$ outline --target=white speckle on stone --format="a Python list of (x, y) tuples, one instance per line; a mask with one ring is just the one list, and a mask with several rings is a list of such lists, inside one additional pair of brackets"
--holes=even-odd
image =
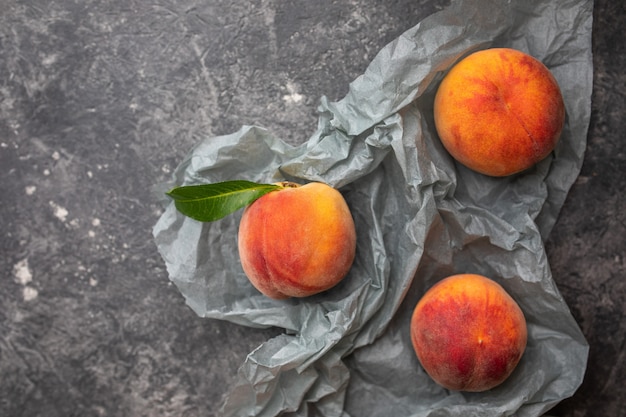
[(24, 321), (25, 317), (23, 313), (20, 310), (16, 310), (18, 311), (15, 311), (13, 317), (13, 321), (16, 323), (20, 323)]
[(52, 157), (54, 160), (58, 160), (60, 159), (60, 155), (58, 151), (54, 151), (52, 155)]
[(38, 290), (32, 287), (27, 286), (25, 287), (24, 287), (22, 291), (23, 293), (23, 297), (24, 301), (31, 301), (37, 298), (38, 296)]
[(89, 230), (88, 232), (88, 236), (91, 238), (93, 238), (97, 235), (96, 234), (93, 230)]
[(13, 271), (16, 282), (22, 285), (26, 285), (32, 281), (32, 273), (29, 267), (28, 258), (26, 258), (14, 264)]
[(95, 227), (96, 227), (100, 226), (101, 222), (100, 219), (96, 218), (93, 218), (91, 224)]
[(291, 82), (288, 82), (285, 88), (289, 94), (283, 95), (283, 99), (286, 103), (293, 104), (297, 104), (301, 102), (304, 98), (304, 96), (298, 93), (297, 92), (296, 85)]
[(590, 179), (590, 177), (581, 175), (576, 180), (576, 184), (579, 185), (583, 185), (588, 183)]
[(30, 186), (26, 186), (25, 189), (25, 193), (28, 195), (33, 195), (37, 189), (36, 186), (32, 185)]
[(163, 165), (161, 168), (162, 172), (166, 174), (169, 174), (171, 171), (170, 167), (166, 165)]
[(57, 60), (58, 59), (58, 55), (56, 54), (52, 54), (47, 56), (42, 60), (42, 64), (45, 66), (50, 66), (54, 64)]
[(8, 146), (9, 145), (3, 142), (1, 144), (0, 142), (0, 147), (3, 148), (7, 148)]
[(92, 286), (96, 286), (98, 283), (98, 281), (94, 278), (93, 277), (89, 279), (89, 284)]
[(52, 207), (54, 216), (57, 217), (60, 221), (65, 222), (69, 213), (65, 208), (59, 205), (52, 201), (49, 201), (49, 205)]
[(43, 175), (45, 176), (49, 176), (50, 175), (50, 171), (48, 169), (44, 169), (43, 171)]
[(92, 171), (87, 171), (87, 175), (89, 178), (93, 178), (93, 174)]

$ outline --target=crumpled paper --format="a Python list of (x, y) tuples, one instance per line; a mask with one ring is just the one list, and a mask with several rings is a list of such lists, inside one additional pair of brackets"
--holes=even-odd
[[(169, 186), (243, 179), (261, 182), (291, 181), (322, 181), (340, 189), (350, 206), (357, 229), (357, 257), (349, 274), (336, 288), (306, 299), (271, 300), (254, 289), (245, 276), (238, 260), (236, 238), (240, 212), (213, 223), (200, 223), (179, 214), (170, 202), (152, 232), (170, 277), (197, 315), (255, 327), (278, 326), (286, 331), (252, 351), (240, 368), (237, 381), (221, 410), (223, 416), (470, 416), (538, 416), (574, 393), (583, 379), (589, 347), (553, 280), (543, 244), (582, 165), (589, 119), (592, 84), (591, 30), (593, 1), (516, 0), (504, 1), (453, 1), (450, 6), (418, 23), (381, 50), (361, 77), (354, 80), (347, 95), (337, 103), (321, 98), (318, 129), (302, 146), (291, 147), (260, 127), (246, 125), (234, 134), (203, 139), (193, 148), (177, 169)], [(562, 137), (552, 155), (525, 173), (505, 178), (486, 177), (456, 164), (441, 146), (434, 129), (432, 107), (434, 94), (444, 72), (469, 52), (491, 47), (511, 47), (527, 52), (547, 64), (560, 84), (568, 114)], [(438, 280), (458, 272), (481, 273), (497, 281), (518, 301), (527, 319), (529, 335), (527, 350), (512, 376), (500, 386), (483, 393), (450, 392), (434, 383), (420, 367), (409, 340), (409, 315), (422, 294)]]

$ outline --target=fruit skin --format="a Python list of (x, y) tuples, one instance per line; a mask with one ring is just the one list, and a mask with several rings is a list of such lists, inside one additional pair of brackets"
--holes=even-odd
[(356, 247), (356, 231), (351, 213), (341, 193), (326, 184), (314, 182), (300, 186), (292, 183), (281, 183), (287, 187), (269, 193), (256, 200), (245, 209), (239, 228), (238, 237), (239, 254), (244, 271), (253, 285), (261, 292), (271, 298), (305, 297), (327, 290), (341, 281), (348, 272), (354, 260)]
[(529, 168), (549, 155), (555, 147), (561, 134), (565, 119), (565, 107), (559, 86), (548, 68), (532, 56), (510, 48), (492, 48), (471, 54), (455, 65), (443, 79), (436, 93), (434, 105), (435, 126), (443, 145), (456, 160), (474, 170), (487, 175), (499, 177), (514, 174)]
[(527, 330), (526, 323), (522, 310), (509, 294), (497, 283), (481, 275), (469, 274), (459, 274), (447, 278), (439, 282), (429, 289), (415, 307), (410, 326), (412, 343), (418, 358), (424, 369), (434, 381), (446, 388), (452, 390), (479, 392), (488, 390), (500, 384), (509, 377), (522, 357), (527, 341)]

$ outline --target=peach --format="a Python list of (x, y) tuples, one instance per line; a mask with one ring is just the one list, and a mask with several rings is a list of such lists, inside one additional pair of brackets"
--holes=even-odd
[(348, 206), (340, 192), (328, 185), (316, 182), (303, 185), (285, 182), (280, 184), (285, 187), (260, 197), (245, 209), (239, 226), (238, 239), (239, 253), (243, 269), (252, 284), (262, 293), (271, 298), (306, 297), (329, 289), (341, 281), (347, 274), (354, 260), (356, 247), (356, 232), (352, 216)]
[(437, 283), (426, 292), (415, 307), (411, 320), (410, 327), (412, 343), (420, 363), (429, 376), (440, 385), (451, 390), (478, 392), (488, 390), (497, 386), (507, 379), (516, 367), (522, 356), (527, 342), (527, 328), (523, 312), (511, 296), (497, 283), (481, 275), (469, 274), (459, 274), (447, 278)]
[(565, 118), (565, 107), (559, 86), (548, 68), (532, 56), (516, 50), (507, 48), (493, 48), (473, 53), (454, 65), (442, 81), (436, 93), (434, 104), (435, 127), (444, 146), (454, 159), (471, 169), (487, 175), (499, 177), (513, 174), (526, 170), (545, 158), (553, 151), (561, 134)]

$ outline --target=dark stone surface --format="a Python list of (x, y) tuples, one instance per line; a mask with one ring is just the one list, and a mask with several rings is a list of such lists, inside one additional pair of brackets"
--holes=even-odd
[[(219, 321), (197, 319), (171, 284), (152, 240), (151, 229), (161, 212), (149, 188), (166, 178), (190, 147), (202, 136), (231, 133), (244, 124), (260, 124), (290, 143), (301, 143), (314, 131), (317, 119), (316, 106), (321, 95), (337, 100), (346, 93), (349, 82), (361, 73), (380, 48), (427, 15), (441, 9), (448, 1), (409, 0), (377, 1), (236, 0), (184, 1), (4, 0), (0, 2), (0, 268), (0, 416), (214, 416), (246, 355), (277, 331), (251, 329)], [(580, 177), (573, 187), (547, 245), (554, 277), (591, 346), (587, 375), (578, 392), (551, 411), (556, 416), (620, 416), (626, 407), (623, 383), (626, 377), (625, 263), (626, 241), (626, 159), (623, 135), (626, 117), (625, 43), (626, 11), (621, 1), (600, 0), (595, 2), (593, 43), (595, 72), (592, 113), (587, 152)]]

